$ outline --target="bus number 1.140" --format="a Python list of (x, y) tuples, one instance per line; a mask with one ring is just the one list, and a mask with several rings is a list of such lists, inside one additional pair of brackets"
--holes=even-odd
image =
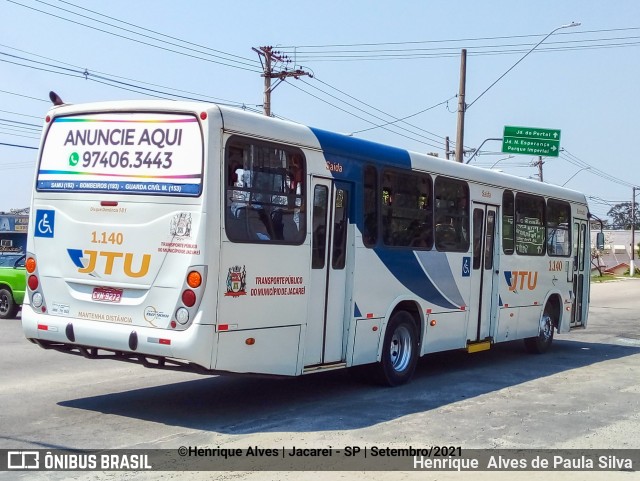
[(112, 232), (111, 233), (101, 232), (99, 233), (93, 230), (91, 237), (91, 242), (93, 243), (104, 244), (108, 243), (114, 245), (122, 245), (123, 241), (123, 234), (119, 232), (116, 233)]
[(563, 262), (561, 261), (549, 261), (549, 271), (562, 271), (563, 269)]

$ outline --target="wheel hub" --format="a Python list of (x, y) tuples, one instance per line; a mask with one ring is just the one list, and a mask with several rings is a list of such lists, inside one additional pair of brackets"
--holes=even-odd
[(400, 372), (406, 369), (409, 364), (412, 354), (411, 335), (407, 327), (401, 326), (394, 331), (391, 341), (390, 350), (390, 355), (391, 363), (395, 371)]

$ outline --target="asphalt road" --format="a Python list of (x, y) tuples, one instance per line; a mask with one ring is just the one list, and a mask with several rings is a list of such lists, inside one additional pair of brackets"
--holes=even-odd
[[(393, 389), (355, 383), (344, 370), (290, 379), (204, 376), (157, 370), (106, 360), (89, 360), (42, 349), (24, 339), (19, 318), (0, 323), (0, 449), (59, 448), (87, 449), (209, 447), (290, 446), (315, 448), (355, 446), (460, 446), (465, 449), (480, 448), (613, 448), (640, 448), (640, 280), (629, 280), (593, 285), (588, 329), (557, 336), (549, 353), (539, 356), (526, 354), (520, 342), (508, 343), (471, 355), (457, 351), (427, 356), (421, 360), (414, 380), (408, 385)], [(457, 473), (366, 472), (272, 473), (189, 473), (190, 479), (312, 479), (316, 481), (335, 479), (461, 479)], [(483, 473), (465, 473), (477, 479), (640, 479), (640, 473), (543, 473)], [(39, 473), (20, 474), (20, 479), (180, 479), (180, 473)], [(17, 479), (15, 473), (0, 473), (0, 479)]]

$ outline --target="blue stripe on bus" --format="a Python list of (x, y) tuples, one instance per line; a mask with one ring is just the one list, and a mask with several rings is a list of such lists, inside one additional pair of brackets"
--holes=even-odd
[(433, 250), (431, 251), (416, 251), (416, 255), (430, 280), (434, 283), (438, 290), (450, 301), (458, 307), (465, 306), (466, 304), (455, 280), (456, 276), (452, 273), (451, 262), (446, 253)]
[(375, 248), (374, 250), (385, 266), (398, 281), (415, 294), (428, 302), (441, 307), (449, 309), (458, 309), (460, 306), (453, 303), (444, 296), (436, 287), (423, 270), (413, 251), (409, 250), (399, 250), (384, 248)]
[[(325, 158), (328, 162), (339, 164), (343, 168), (343, 172), (330, 171), (336, 178), (349, 178), (348, 173), (358, 174), (357, 180), (361, 180), (361, 168), (352, 169), (352, 158), (366, 162), (375, 160), (376, 165), (385, 164), (394, 165), (399, 167), (410, 168), (411, 162), (409, 154), (406, 150), (336, 133), (314, 128), (310, 128), (318, 140), (323, 151)], [(342, 173), (347, 175), (338, 175)]]
[[(310, 129), (318, 140), (327, 163), (327, 174), (337, 179), (362, 182), (363, 166), (369, 162), (378, 166), (394, 166), (402, 168), (411, 168), (411, 159), (408, 151), (401, 149), (365, 140), (310, 127)], [(377, 247), (374, 251), (392, 275), (408, 289), (418, 296), (435, 305), (450, 309), (458, 309), (464, 303), (449, 268), (442, 278), (442, 286), (436, 287), (430, 278), (446, 259), (442, 262), (439, 256), (436, 263), (439, 267), (434, 268), (427, 266), (426, 259), (419, 261), (412, 250), (397, 250)], [(362, 197), (355, 199), (355, 223), (362, 233)], [(439, 278), (443, 272), (438, 270)]]
[(85, 267), (82, 262), (81, 259), (82, 259), (84, 255), (83, 250), (79, 249), (67, 249), (69, 255), (74, 265), (80, 269), (82, 269)]

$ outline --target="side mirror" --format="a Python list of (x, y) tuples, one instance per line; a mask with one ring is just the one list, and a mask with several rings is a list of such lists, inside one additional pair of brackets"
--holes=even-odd
[(596, 236), (596, 249), (599, 250), (603, 250), (604, 248), (604, 233), (602, 232), (598, 232)]

